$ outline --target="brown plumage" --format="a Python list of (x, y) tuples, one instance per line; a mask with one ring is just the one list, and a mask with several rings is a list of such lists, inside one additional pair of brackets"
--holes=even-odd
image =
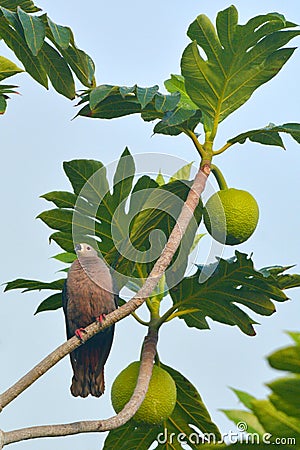
[[(108, 267), (98, 256), (95, 250), (87, 244), (78, 244), (75, 248), (78, 258), (70, 267), (63, 292), (63, 307), (66, 321), (67, 337), (69, 338), (76, 334), (80, 336), (79, 330), (85, 327), (100, 317), (111, 312), (116, 308), (115, 297), (113, 293), (112, 279)], [(114, 325), (96, 335), (70, 354), (71, 362), (74, 374), (72, 380), (71, 395), (85, 397), (90, 394), (97, 397), (101, 396), (104, 391), (104, 366), (111, 348), (114, 332)]]

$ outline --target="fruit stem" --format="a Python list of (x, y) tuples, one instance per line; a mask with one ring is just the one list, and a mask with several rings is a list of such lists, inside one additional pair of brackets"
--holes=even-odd
[(216, 179), (217, 182), (219, 186), (220, 190), (224, 190), (228, 189), (228, 186), (223, 175), (221, 171), (216, 165), (212, 164), (211, 165), (211, 170)]

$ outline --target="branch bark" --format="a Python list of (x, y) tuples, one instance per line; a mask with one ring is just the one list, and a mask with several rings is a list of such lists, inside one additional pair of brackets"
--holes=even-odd
[[(170, 263), (178, 247), (199, 202), (200, 197), (205, 187), (207, 178), (210, 172), (210, 163), (205, 162), (199, 170), (197, 174), (175, 225), (170, 235), (167, 243), (160, 257), (157, 261), (141, 289), (136, 293), (132, 299), (118, 309), (107, 315), (105, 321), (100, 324), (96, 322), (86, 327), (86, 333), (84, 333), (84, 341), (86, 341), (102, 330), (131, 314), (149, 297)], [(64, 357), (82, 344), (77, 337), (74, 336), (51, 353), (5, 392), (0, 395), (0, 411), (58, 362)], [(75, 424), (55, 425), (50, 427), (54, 430), (49, 436), (63, 436), (82, 432), (97, 431), (107, 431), (107, 429), (90, 430), (91, 422), (79, 422)], [(138, 380), (139, 391), (139, 396), (134, 398), (135, 404), (138, 404), (137, 410), (145, 396), (147, 389), (143, 388), (146, 384), (147, 376), (143, 382)], [(49, 427), (34, 427), (22, 430), (23, 438), (17, 440), (28, 439), (42, 436), (33, 436), (34, 430), (39, 429), (40, 433), (47, 428), (49, 432)], [(13, 433), (21, 432), (21, 430), (15, 430), (8, 433), (4, 433), (5, 439), (5, 444), (18, 441), (6, 441), (10, 434), (12, 440)], [(115, 424), (114, 428), (120, 426), (118, 423), (119, 418), (113, 418)], [(101, 424), (106, 421), (91, 421), (94, 423)], [(153, 366), (153, 357), (150, 375), (150, 380)]]
[(39, 426), (30, 427), (6, 432), (2, 432), (0, 439), (0, 448), (3, 448), (3, 446), (25, 440), (46, 437), (55, 437), (92, 432), (102, 432), (111, 430), (120, 427), (133, 417), (139, 408), (144, 399), (147, 392), (152, 373), (158, 337), (158, 331), (149, 327), (148, 333), (144, 340), (140, 369), (136, 387), (131, 398), (120, 413), (108, 419), (89, 421), (83, 421), (66, 424)]

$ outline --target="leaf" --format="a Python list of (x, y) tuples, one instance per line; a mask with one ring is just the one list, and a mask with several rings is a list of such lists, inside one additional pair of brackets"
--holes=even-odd
[(202, 114), (200, 110), (197, 110), (193, 115), (183, 122), (179, 124), (171, 124), (166, 120), (162, 120), (155, 125), (154, 129), (154, 133), (168, 135), (172, 136), (176, 136), (183, 132), (185, 132), (188, 130), (194, 131), (195, 127), (198, 125), (202, 118)]
[(298, 440), (300, 437), (300, 420), (290, 417), (280, 411), (276, 410), (272, 403), (267, 400), (254, 400), (252, 406), (252, 408), (259, 421), (267, 432), (273, 434), (272, 438), (274, 441), (274, 437), (294, 437)]
[(289, 416), (296, 417), (294, 418), (300, 419), (300, 406), (299, 404), (298, 397), (293, 396), (292, 402), (290, 402), (284, 397), (272, 393), (269, 395), (269, 399), (276, 409), (283, 412), (284, 413)]
[(74, 242), (72, 238), (71, 234), (62, 232), (56, 232), (52, 234), (51, 234), (49, 238), (49, 242), (53, 241), (57, 243), (62, 249), (70, 253), (74, 251)]
[(52, 202), (57, 206), (60, 208), (74, 208), (74, 207), (76, 203), (77, 197), (74, 193), (63, 191), (53, 191), (48, 193), (41, 196), (40, 197)]
[(267, 386), (271, 389), (278, 399), (282, 399), (285, 403), (285, 404), (290, 406), (288, 413), (289, 415), (289, 411), (298, 411), (298, 416), (300, 412), (299, 398), (300, 394), (300, 376), (297, 377), (287, 377), (281, 378), (267, 384)]
[(222, 409), (219, 411), (221, 411), (225, 414), (228, 419), (232, 421), (237, 425), (241, 423), (242, 423), (246, 424), (247, 428), (245, 431), (247, 431), (247, 433), (256, 433), (260, 436), (263, 436), (265, 432), (264, 428), (262, 426), (255, 415), (252, 413), (247, 411), (241, 410), (226, 410)]
[(124, 98), (129, 94), (134, 94), (136, 91), (137, 86), (136, 84), (130, 87), (125, 86), (121, 86), (119, 87), (119, 91), (120, 95)]
[(45, 68), (47, 73), (54, 88), (57, 92), (61, 94), (70, 99), (75, 99), (75, 86), (72, 74), (68, 66), (63, 57), (51, 46), (46, 42), (44, 42), (43, 46), (39, 53), (39, 57), (41, 62)]
[(161, 186), (165, 184), (165, 180), (160, 170), (159, 173), (156, 178), (156, 180), (155, 180), (158, 185)]
[(19, 93), (15, 91), (11, 88), (15, 88), (17, 86), (9, 85), (0, 85), (0, 115), (5, 113), (7, 105), (7, 99), (9, 98), (7, 94), (12, 93), (16, 94)]
[(34, 56), (28, 47), (24, 38), (16, 31), (11, 28), (5, 21), (0, 18), (0, 34), (9, 48), (14, 52), (17, 57), (23, 64), (26, 70), (35, 80), (46, 88), (48, 88), (48, 80), (46, 72), (44, 68), (38, 58)]
[(173, 174), (170, 178), (169, 182), (171, 182), (177, 180), (177, 179), (182, 180), (189, 180), (190, 176), (191, 169), (193, 164), (193, 160), (192, 162), (185, 165)]
[(56, 294), (54, 294), (45, 299), (38, 307), (34, 314), (36, 315), (38, 313), (51, 310), (56, 310), (62, 307), (62, 294), (60, 293)]
[(64, 26), (59, 25), (55, 23), (47, 16), (47, 22), (51, 31), (53, 37), (56, 44), (63, 49), (66, 50), (69, 46), (71, 38), (71, 32), (69, 28)]
[(38, 17), (28, 14), (19, 7), (17, 9), (18, 16), (23, 28), (24, 32), (25, 39), (28, 46), (34, 56), (37, 56), (40, 50), (43, 45), (46, 33), (45, 25), (42, 20)]
[(180, 75), (177, 75), (171, 74), (171, 78), (165, 81), (164, 84), (166, 88), (170, 93), (174, 93), (179, 92), (180, 94), (180, 99), (179, 106), (184, 108), (185, 109), (197, 110), (198, 108), (197, 106), (191, 99), (188, 95), (185, 88), (185, 84), (184, 77)]
[(6, 100), (4, 96), (0, 94), (0, 114), (4, 114), (6, 110), (7, 104)]
[(91, 57), (82, 50), (78, 49), (79, 48), (70, 45), (67, 49), (60, 48), (60, 52), (65, 60), (73, 71), (81, 83), (85, 86), (89, 87), (93, 87), (95, 83), (95, 79), (94, 75), (95, 69), (94, 63)]
[(296, 345), (300, 345), (300, 333), (298, 332), (293, 332), (289, 331), (287, 332), (286, 332), (293, 340), (294, 341)]
[(2, 6), (12, 11), (17, 11), (18, 6), (22, 8), (22, 10), (28, 13), (32, 13), (37, 12), (42, 10), (33, 4), (35, 3), (31, 0), (1, 0), (0, 2), (0, 6)]
[[(154, 107), (156, 112), (165, 113), (169, 111), (173, 111), (179, 104), (180, 100), (180, 94), (176, 92), (177, 93), (173, 93), (170, 95), (165, 95), (158, 93), (155, 97)], [(159, 114), (158, 116), (155, 117), (159, 117)]]
[(143, 88), (136, 85), (130, 87), (122, 86), (100, 85), (93, 89), (85, 92), (81, 95), (81, 100), (77, 105), (84, 105), (77, 115), (95, 118), (101, 118), (110, 119), (137, 113), (141, 113), (141, 116), (144, 121), (152, 121), (158, 119), (163, 119), (155, 127), (154, 132), (164, 134), (173, 135), (177, 135), (187, 130), (193, 130), (200, 121), (202, 116), (199, 110), (192, 110), (190, 107), (186, 108), (179, 106), (181, 94), (178, 91), (171, 94), (165, 95), (158, 92), (158, 86), (154, 86), (147, 88)]
[(73, 234), (74, 247), (77, 242), (80, 242), (79, 236), (92, 235), (96, 230), (99, 234), (99, 225), (94, 219), (87, 216), (82, 215), (78, 212), (60, 208), (44, 211), (36, 217), (40, 219), (52, 229), (67, 233), (72, 236), (72, 232)]
[(9, 10), (2, 7), (0, 7), (3, 14), (3, 15), (8, 23), (9, 24), (14, 28), (21, 37), (24, 38), (24, 32), (23, 27), (19, 18), (17, 12), (13, 12)]
[(23, 292), (26, 292), (36, 290), (62, 290), (65, 280), (66, 279), (62, 279), (56, 280), (52, 282), (44, 282), (35, 280), (21, 279), (16, 279), (16, 280), (9, 282), (6, 283), (5, 292), (10, 290), (19, 289), (23, 289), (22, 293)]
[(108, 97), (98, 105), (95, 109), (91, 110), (89, 106), (85, 105), (78, 113), (77, 115), (79, 115), (93, 118), (110, 119), (124, 116), (137, 113), (141, 111), (141, 106), (137, 99), (133, 97), (128, 98), (124, 98), (119, 94)]
[(146, 88), (138, 87), (138, 85), (136, 90), (137, 98), (137, 99), (141, 105), (141, 108), (144, 109), (152, 100), (157, 92), (160, 86), (156, 85), (151, 87)]
[(267, 359), (270, 365), (274, 368), (279, 370), (283, 370), (295, 373), (300, 373), (300, 346), (291, 346), (278, 350), (270, 355)]
[[(177, 439), (171, 439), (171, 433), (175, 433), (176, 437), (180, 431), (188, 437), (192, 432), (195, 438), (197, 436), (200, 443), (202, 442), (202, 433), (209, 435), (210, 433), (214, 435), (216, 440), (220, 438), (220, 433), (216, 425), (212, 422), (209, 414), (199, 394), (194, 386), (182, 375), (177, 371), (165, 365), (160, 366), (169, 373), (175, 381), (177, 390), (177, 400), (175, 408), (169, 419), (160, 425), (153, 427), (140, 425), (135, 423), (131, 420), (121, 427), (109, 432), (104, 445), (104, 450), (112, 449), (127, 450), (143, 450), (151, 447), (152, 443), (159, 439), (158, 449), (182, 448)], [(190, 448), (194, 449), (199, 448), (199, 446), (189, 442)], [(192, 428), (200, 429), (201, 433)], [(166, 440), (166, 444), (161, 443)], [(172, 446), (168, 443), (173, 442)]]
[(101, 162), (93, 160), (80, 159), (62, 163), (66, 174), (70, 181), (76, 195), (78, 196), (84, 187), (84, 192), (87, 199), (88, 200), (97, 202), (100, 199), (108, 192), (109, 188), (108, 182), (106, 176), (106, 169)]
[(242, 404), (249, 409), (251, 409), (251, 405), (253, 400), (255, 400), (255, 397), (248, 393), (243, 391), (232, 388), (231, 389), (236, 395)]
[(23, 72), (23, 69), (19, 68), (16, 64), (6, 58), (2, 56), (0, 56), (0, 81), (1, 81), (18, 73)]
[(288, 123), (278, 126), (271, 124), (261, 129), (251, 130), (243, 133), (228, 140), (228, 142), (233, 144), (236, 143), (244, 144), (247, 138), (251, 141), (261, 143), (265, 145), (272, 145), (279, 146), (285, 148), (282, 140), (279, 133), (286, 133), (293, 137), (300, 144), (300, 124), (296, 123)]
[(236, 325), (245, 333), (251, 336), (256, 334), (253, 327), (254, 321), (236, 305), (241, 304), (260, 315), (271, 315), (276, 310), (271, 300), (284, 301), (288, 298), (277, 285), (277, 280), (271, 277), (266, 278), (258, 271), (254, 269), (252, 260), (245, 254), (236, 251), (235, 257), (228, 260), (219, 259), (217, 264), (205, 266), (198, 266), (198, 270), (194, 275), (185, 278), (175, 287), (170, 290), (173, 303), (177, 306), (179, 311), (189, 308), (198, 308), (199, 312), (182, 316), (188, 326), (203, 329), (208, 328), (207, 317), (219, 322), (231, 325)]
[(65, 263), (70, 264), (68, 263), (73, 263), (77, 258), (76, 254), (74, 253), (63, 252), (63, 253), (58, 254), (54, 256), (52, 256), (52, 258)]
[[(130, 238), (131, 242), (135, 249), (146, 252), (147, 258), (153, 264), (160, 255), (167, 240), (175, 224), (175, 222), (181, 210), (183, 203), (187, 196), (190, 188), (191, 182), (185, 182), (178, 180), (163, 185), (149, 193), (141, 208), (139, 205), (133, 204), (133, 210), (136, 214), (132, 223)], [(189, 225), (178, 250), (172, 260), (171, 264), (166, 272), (168, 286), (173, 286), (176, 278), (183, 275), (186, 266), (190, 248), (193, 242), (195, 234), (202, 216), (202, 204), (201, 202), (196, 210), (194, 218)], [(132, 259), (132, 254), (128, 254), (128, 258)], [(157, 234), (154, 237), (154, 229)]]
[[(299, 35), (300, 31), (290, 30), (283, 30), (296, 25), (284, 20), (283, 16), (273, 13), (258, 16), (251, 19), (244, 25), (238, 25), (238, 11), (233, 5), (223, 11), (218, 12), (215, 28), (207, 16), (199, 15), (189, 28), (187, 34), (193, 42), (186, 47), (182, 56), (181, 67), (187, 93), (194, 103), (213, 121), (220, 122), (246, 102), (257, 88), (274, 77), (292, 55), (294, 48), (281, 48), (292, 39)], [(205, 52), (206, 59), (200, 55), (198, 45)]]
[(108, 85), (101, 85), (92, 89), (90, 93), (90, 98), (89, 103), (90, 107), (92, 110), (101, 102), (113, 92), (116, 92), (117, 87), (116, 86)]
[(195, 430), (189, 426), (191, 425), (198, 428), (204, 433), (213, 433), (217, 439), (220, 438), (220, 433), (216, 425), (212, 421), (210, 416), (197, 390), (188, 379), (184, 377), (181, 373), (170, 367), (165, 365), (160, 366), (169, 373), (175, 381), (177, 390), (177, 399), (175, 408), (170, 418), (166, 423), (166, 427), (169, 432), (175, 431), (182, 427), (186, 430), (187, 434)]

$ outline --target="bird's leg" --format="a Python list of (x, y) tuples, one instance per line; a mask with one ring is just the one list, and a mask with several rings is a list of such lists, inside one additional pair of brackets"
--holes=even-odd
[(102, 313), (104, 314), (100, 314), (100, 316), (96, 317), (96, 321), (98, 321), (101, 325), (102, 323), (105, 319), (106, 318), (106, 314)]
[(86, 332), (85, 328), (82, 327), (75, 330), (75, 335), (79, 338), (81, 342), (84, 342), (83, 337), (83, 333), (87, 333)]

